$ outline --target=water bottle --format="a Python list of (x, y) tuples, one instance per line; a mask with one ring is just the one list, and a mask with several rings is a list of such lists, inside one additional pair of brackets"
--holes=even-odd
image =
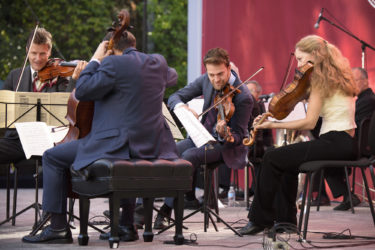
[(230, 186), (230, 188), (228, 192), (228, 207), (234, 207), (235, 205), (235, 191), (233, 186)]

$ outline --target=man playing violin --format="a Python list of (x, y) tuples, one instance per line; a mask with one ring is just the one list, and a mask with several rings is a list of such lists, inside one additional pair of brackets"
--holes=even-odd
[[(247, 135), (247, 127), (253, 105), (249, 90), (244, 86), (240, 86), (241, 93), (234, 94), (232, 101), (236, 110), (227, 124), (224, 119), (217, 121), (217, 109), (212, 109), (202, 117), (201, 122), (218, 142), (211, 145), (207, 145), (197, 148), (189, 137), (177, 143), (177, 149), (180, 157), (191, 162), (194, 168), (192, 190), (185, 195), (185, 208), (199, 208), (199, 203), (195, 196), (195, 190), (196, 182), (195, 173), (202, 164), (224, 161), (228, 167), (235, 169), (243, 168), (246, 164), (245, 159), (246, 159), (247, 149), (242, 143), (242, 139)], [(168, 104), (171, 109), (181, 108), (185, 108), (198, 116), (186, 103), (196, 97), (204, 96), (203, 110), (206, 110), (213, 105), (215, 96), (225, 87), (229, 85), (236, 87), (241, 83), (236, 73), (231, 68), (228, 54), (223, 48), (215, 48), (208, 51), (205, 56), (203, 61), (207, 72), (169, 97)], [(173, 199), (167, 198), (165, 203), (162, 207), (155, 221), (154, 228), (159, 229), (165, 227), (164, 222), (165, 215), (170, 215), (173, 205)], [(226, 130), (231, 132), (231, 138), (227, 141), (228, 134)]]
[[(26, 52), (29, 52), (28, 60), (30, 65), (26, 66), (20, 79), (22, 68), (15, 69), (10, 72), (5, 81), (3, 89), (5, 90), (29, 92), (64, 92), (69, 90), (69, 79), (60, 76), (52, 81), (41, 83), (37, 78), (37, 72), (43, 68), (47, 63), (51, 54), (52, 46), (52, 34), (43, 28), (37, 28), (33, 42), (32, 40), (34, 31), (31, 32), (27, 41)], [(25, 155), (17, 133), (15, 129), (7, 129), (4, 138), (0, 138), (0, 164), (16, 163), (25, 159)]]
[[(314, 128), (320, 115), (323, 119), (319, 137), (315, 140), (292, 144), (267, 151), (263, 158), (262, 166), (257, 177), (254, 199), (251, 205), (248, 217), (250, 222), (240, 230), (241, 234), (253, 235), (273, 226), (275, 221), (279, 223), (291, 223), (296, 225), (296, 213), (295, 202), (297, 191), (298, 168), (303, 162), (318, 160), (352, 160), (356, 158), (356, 141), (354, 137), (356, 125), (354, 120), (356, 87), (348, 60), (343, 56), (337, 47), (317, 35), (310, 35), (303, 38), (296, 44), (295, 55), (299, 68), (311, 62), (314, 66), (311, 74), (307, 113), (305, 118), (293, 121), (283, 122), (266, 121), (258, 125), (261, 116), (255, 119), (253, 126), (258, 129), (270, 129), (274, 128), (283, 129), (310, 130)], [(274, 206), (275, 196), (282, 184), (282, 177), (288, 174), (294, 176), (285, 185), (289, 193), (283, 192), (283, 202), (285, 206)], [(277, 216), (282, 209), (289, 215), (282, 222)]]
[[(72, 167), (76, 172), (101, 158), (127, 159), (161, 159), (172, 160), (178, 158), (176, 147), (171, 131), (162, 113), (162, 103), (165, 87), (175, 85), (177, 81), (177, 73), (173, 68), (169, 68), (163, 55), (155, 54), (150, 55), (139, 52), (135, 49), (135, 38), (129, 31), (124, 31), (113, 47), (113, 56), (111, 50), (107, 50), (108, 41), (101, 42), (89, 63), (79, 62), (76, 68), (78, 72), (83, 69), (76, 84), (75, 97), (81, 101), (94, 101), (95, 107), (91, 130), (88, 135), (80, 139), (61, 144), (45, 152), (43, 156), (43, 210), (51, 213), (51, 224), (39, 234), (34, 236), (25, 236), (22, 241), (30, 243), (72, 243), (72, 237), (66, 218), (67, 194), (67, 182), (65, 173)], [(120, 219), (119, 237), (123, 241), (133, 241), (138, 239), (138, 235), (133, 225), (133, 218), (135, 203), (135, 199), (124, 199), (121, 205), (123, 212)]]

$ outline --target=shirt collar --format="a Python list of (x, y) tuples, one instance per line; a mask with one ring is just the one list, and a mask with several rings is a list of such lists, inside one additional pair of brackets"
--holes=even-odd
[(228, 83), (231, 85), (233, 85), (236, 79), (236, 78), (232, 72), (231, 73), (231, 74), (229, 78)]

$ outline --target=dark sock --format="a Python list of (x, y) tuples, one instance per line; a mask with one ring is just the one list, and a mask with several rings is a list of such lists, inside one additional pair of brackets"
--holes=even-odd
[(65, 212), (64, 214), (56, 213), (51, 213), (51, 226), (50, 224), (51, 229), (58, 230), (64, 229), (67, 228), (68, 225), (66, 216)]

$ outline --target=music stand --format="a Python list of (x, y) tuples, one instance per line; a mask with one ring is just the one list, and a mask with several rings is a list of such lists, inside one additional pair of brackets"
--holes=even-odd
[[(66, 106), (66, 104), (42, 104), (39, 97), (36, 104), (24, 103), (16, 103), (0, 102), (1, 104), (5, 104), (5, 128), (9, 128), (28, 113), (36, 107), (36, 121), (41, 121), (41, 110), (42, 108), (53, 117), (63, 125), (65, 124), (50, 111), (44, 107), (44, 105), (61, 106)], [(31, 204), (17, 213), (16, 212), (16, 206), (15, 206), (17, 194), (17, 181), (15, 181), (14, 186), (15, 187), (13, 197), (13, 212), (11, 217), (9, 217), (9, 180), (8, 178), (7, 193), (7, 217), (4, 221), (0, 222), (0, 226), (1, 225), (11, 220), (12, 220), (12, 225), (15, 226), (15, 218), (19, 215), (32, 208), (36, 209), (35, 210), (35, 218), (33, 228), (36, 228), (38, 223), (38, 215), (41, 219), (40, 208), (41, 210), (41, 205), (38, 200), (39, 200), (38, 194), (39, 190), (39, 161), (41, 158), (41, 156), (33, 156), (30, 158), (35, 160), (35, 172), (34, 176), (35, 182), (35, 201)], [(27, 110), (23, 113), (16, 119), (8, 125), (8, 105), (31, 105), (32, 107)], [(8, 175), (9, 178), (9, 172)]]

